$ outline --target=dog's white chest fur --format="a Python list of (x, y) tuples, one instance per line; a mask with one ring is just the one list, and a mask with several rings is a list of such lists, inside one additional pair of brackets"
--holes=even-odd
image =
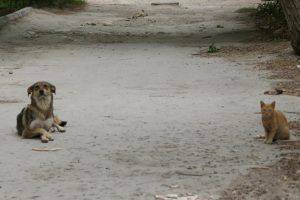
[(48, 130), (52, 127), (53, 123), (53, 118), (51, 117), (45, 120), (35, 119), (37, 120), (32, 121), (30, 125), (30, 129), (40, 128), (44, 128), (44, 129)]

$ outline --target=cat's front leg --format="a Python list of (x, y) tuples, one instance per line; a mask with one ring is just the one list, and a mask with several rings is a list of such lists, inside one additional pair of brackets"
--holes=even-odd
[(272, 144), (274, 137), (276, 133), (276, 130), (274, 129), (272, 129), (268, 132), (266, 132), (266, 137), (264, 143), (268, 144)]

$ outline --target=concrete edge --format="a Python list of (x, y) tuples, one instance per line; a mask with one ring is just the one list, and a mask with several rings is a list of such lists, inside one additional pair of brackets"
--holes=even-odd
[(30, 13), (33, 9), (32, 7), (26, 7), (24, 8), (14, 12), (1, 17), (0, 18), (0, 29), (5, 25), (10, 22), (13, 21), (14, 21), (20, 18), (24, 17)]

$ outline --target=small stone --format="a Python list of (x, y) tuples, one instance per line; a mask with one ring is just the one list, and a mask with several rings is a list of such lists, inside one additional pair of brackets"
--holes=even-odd
[(285, 181), (288, 179), (287, 176), (283, 176), (282, 179)]
[(103, 22), (102, 25), (105, 26), (111, 26), (114, 25), (110, 22)]
[(155, 199), (160, 200), (165, 200), (166, 198), (164, 196), (160, 195), (155, 195)]
[(176, 194), (167, 194), (166, 197), (168, 198), (177, 199), (178, 197), (178, 195)]

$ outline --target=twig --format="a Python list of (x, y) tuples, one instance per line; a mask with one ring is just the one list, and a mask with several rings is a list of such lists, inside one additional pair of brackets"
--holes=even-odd
[(251, 167), (251, 169), (270, 169), (270, 167), (262, 166), (253, 166), (255, 167)]
[[(288, 111), (283, 111), (281, 112), (292, 114), (300, 114), (300, 112)], [(254, 114), (261, 114), (261, 112), (254, 112)]]
[(43, 148), (32, 148), (33, 151), (56, 151), (64, 149), (62, 148), (53, 148), (49, 149)]
[(295, 144), (299, 143), (300, 145), (300, 141), (298, 140), (281, 140), (280, 139), (279, 144), (294, 144), (297, 143)]
[(300, 112), (287, 111), (283, 111), (283, 112), (291, 114), (300, 114)]
[(176, 6), (180, 5), (179, 4), (179, 2), (170, 2), (168, 3), (151, 3), (152, 6), (167, 5)]

